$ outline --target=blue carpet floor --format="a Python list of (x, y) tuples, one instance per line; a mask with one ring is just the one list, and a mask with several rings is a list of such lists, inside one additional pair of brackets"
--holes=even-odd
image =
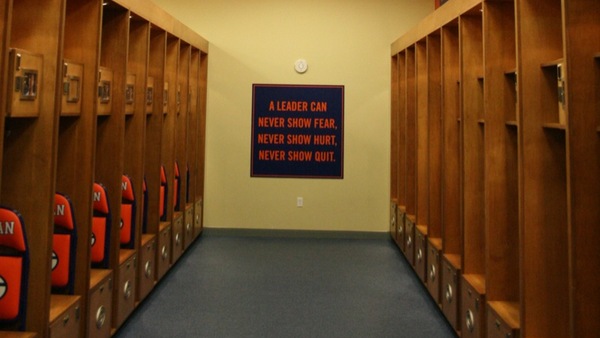
[(304, 238), (213, 236), (204, 234), (190, 248), (116, 333), (116, 338), (147, 337), (455, 337), (454, 332), (391, 240), (375, 239)]

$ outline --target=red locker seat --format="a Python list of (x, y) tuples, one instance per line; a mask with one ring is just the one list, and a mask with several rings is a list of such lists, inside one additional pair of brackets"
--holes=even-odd
[(27, 291), (29, 268), (29, 256), (25, 228), (23, 220), (21, 216), (17, 211), (4, 207), (0, 207), (0, 330), (25, 330)]
[(161, 164), (160, 179), (160, 185), (159, 208), (159, 216), (161, 221), (166, 221), (167, 219), (167, 215), (166, 208), (167, 204), (166, 202), (168, 194), (168, 185), (166, 175), (166, 171), (163, 164), (162, 166)]
[(122, 175), (122, 191), (121, 214), (120, 241), (121, 247), (130, 249), (134, 248), (135, 228), (136, 203), (134, 191), (131, 179), (126, 175)]
[(77, 236), (75, 220), (71, 201), (68, 196), (56, 192), (55, 197), (54, 224), (52, 264), (52, 272), (51, 276), (52, 286), (52, 292), (62, 294), (73, 294), (74, 290), (74, 281), (76, 256)]
[(93, 194), (93, 220), (92, 229), (91, 252), (92, 268), (109, 268), (109, 263), (110, 234), (111, 230), (111, 214), (107, 196), (106, 189), (101, 183), (94, 183)]
[(173, 203), (175, 210), (180, 211), (180, 184), (181, 186), (180, 173), (179, 166), (177, 161), (175, 161), (174, 166), (174, 176), (173, 193), (174, 191), (173, 198)]

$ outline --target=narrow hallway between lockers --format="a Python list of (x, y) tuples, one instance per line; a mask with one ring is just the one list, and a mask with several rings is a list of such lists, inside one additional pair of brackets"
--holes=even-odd
[(133, 314), (116, 334), (117, 338), (136, 337), (456, 337), (454, 332), (398, 250), (389, 239), (290, 238), (211, 235), (207, 230)]

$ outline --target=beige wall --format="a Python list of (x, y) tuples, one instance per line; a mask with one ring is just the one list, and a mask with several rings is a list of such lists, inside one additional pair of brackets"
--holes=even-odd
[[(389, 198), (390, 78), (390, 43), (434, 9), (434, 0), (310, 0), (300, 1), (278, 0), (153, 0), (160, 6), (210, 41), (207, 113), (205, 212), (205, 227), (366, 231), (382, 232), (388, 230)], [(250, 178), (252, 83), (295, 84), (325, 84), (345, 86), (344, 179), (298, 179)], [(299, 57), (308, 60), (309, 70), (301, 75), (294, 71), (293, 64)], [(296, 199), (300, 195), (304, 200), (304, 207), (296, 208)]]

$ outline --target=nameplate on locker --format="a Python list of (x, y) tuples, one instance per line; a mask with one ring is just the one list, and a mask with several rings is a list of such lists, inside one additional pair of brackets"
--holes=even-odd
[(169, 88), (169, 83), (167, 82), (164, 83), (163, 94), (163, 114), (167, 114), (168, 112), (168, 106), (169, 100), (168, 102)]
[(111, 104), (112, 87), (113, 77), (113, 71), (109, 69), (104, 67), (100, 67), (99, 70), (98, 96), (98, 108), (97, 115), (110, 115), (112, 109)]
[(10, 104), (7, 110), (7, 115), (11, 117), (35, 117), (40, 115), (40, 102), (39, 97), (42, 89), (41, 84), (42, 80), (43, 60), (43, 56), (39, 54), (35, 54), (24, 50), (16, 49), (11, 49), (9, 53), (9, 76), (12, 82), (12, 90), (9, 90), (9, 96)]
[(152, 114), (153, 110), (154, 92), (154, 78), (152, 77), (148, 77), (147, 79), (146, 92), (146, 114)]
[(63, 92), (61, 106), (61, 115), (79, 115), (81, 112), (81, 91), (83, 71), (83, 65), (68, 60), (64, 60), (63, 65)]
[(135, 89), (136, 75), (132, 74), (127, 74), (126, 82), (125, 95), (125, 101), (126, 105), (125, 112), (128, 115), (132, 115), (134, 112), (135, 106), (134, 102), (135, 100)]

